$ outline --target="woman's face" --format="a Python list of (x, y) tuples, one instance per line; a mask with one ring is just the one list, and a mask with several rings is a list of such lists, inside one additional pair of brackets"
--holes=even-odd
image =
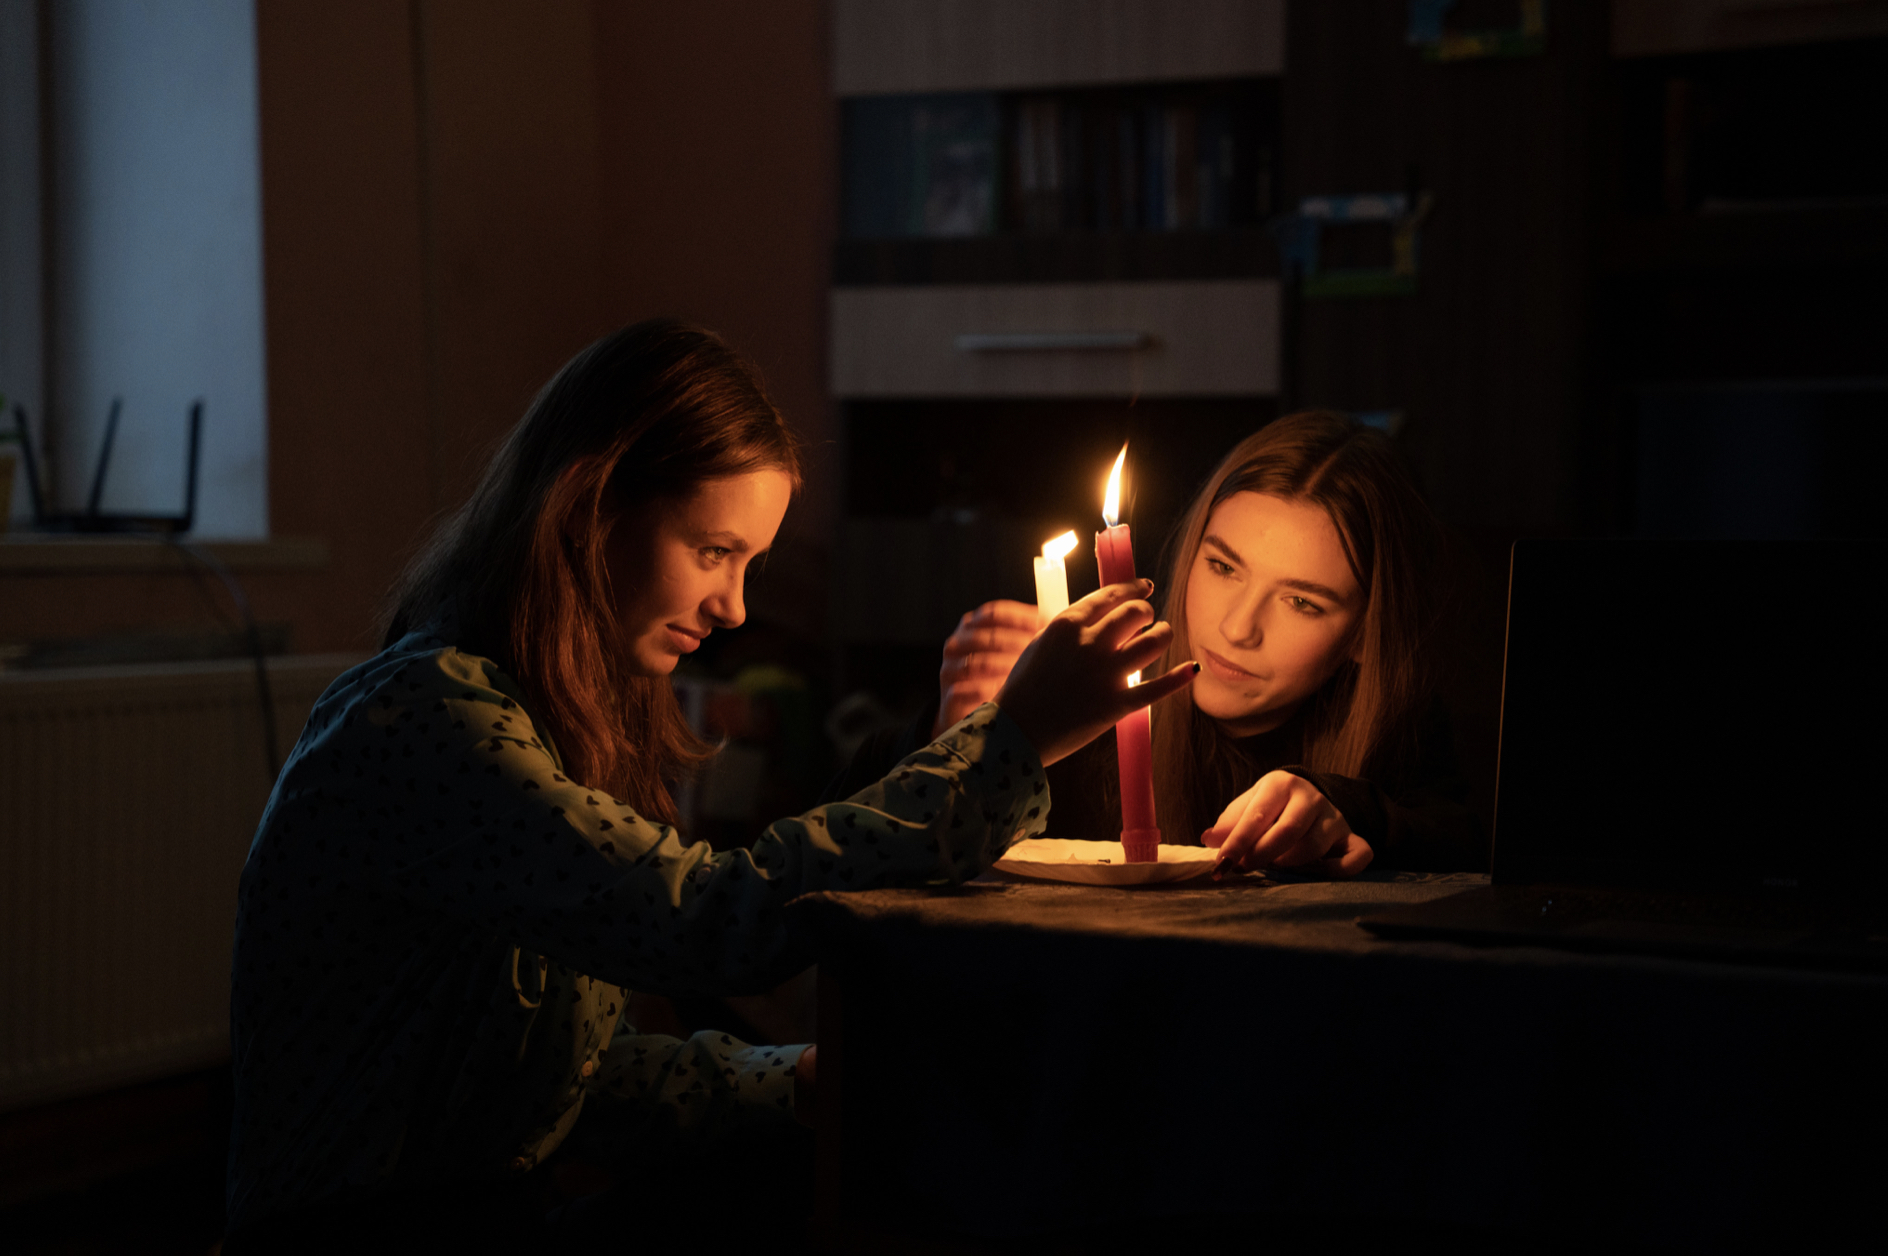
[(624, 650), (634, 674), (653, 677), (670, 675), (682, 655), (693, 652), (714, 628), (735, 628), (745, 620), (744, 581), (750, 564), (771, 546), (791, 497), (791, 482), (783, 471), (768, 469), (704, 482), (690, 497), (657, 499), (629, 508), (612, 529), (606, 555)]
[(1249, 736), (1279, 726), (1330, 677), (1351, 651), (1353, 631), (1363, 610), (1363, 600), (1331, 518), (1320, 506), (1242, 491), (1215, 506), (1190, 572), (1185, 605), (1192, 657), (1203, 665), (1191, 688), (1194, 704), (1236, 736)]

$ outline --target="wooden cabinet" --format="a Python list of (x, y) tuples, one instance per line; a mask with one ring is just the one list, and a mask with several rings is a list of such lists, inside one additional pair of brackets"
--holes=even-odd
[(832, 298), (832, 380), (840, 398), (888, 397), (1171, 396), (1270, 395), (1278, 390), (1278, 282), (1260, 279), (1174, 282), (867, 287), (835, 289)]
[(1039, 88), (1043, 87), (1277, 75), (1284, 62), (1284, 0), (833, 0), (834, 87), (838, 95)]
[(833, 0), (832, 48), (841, 160), (839, 228), (830, 301), (830, 378), (846, 432), (847, 517), (836, 540), (834, 634), (849, 650), (841, 685), (871, 685), (896, 702), (902, 681), (873, 676), (868, 654), (897, 676), (935, 676), (935, 648), (961, 613), (990, 597), (1029, 597), (1030, 556), (1047, 536), (1098, 522), (1097, 484), (1125, 439), (1145, 480), (1131, 509), (1147, 572), (1185, 497), (1233, 442), (1270, 418), (1280, 386), (1281, 296), (1275, 245), (1265, 225), (1276, 209), (1280, 77), (1284, 64), (1285, 0)]

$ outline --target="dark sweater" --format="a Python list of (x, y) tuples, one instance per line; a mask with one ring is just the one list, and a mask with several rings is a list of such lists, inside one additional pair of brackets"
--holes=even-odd
[[(1487, 872), (1491, 846), (1484, 821), (1465, 804), (1467, 786), (1456, 760), (1450, 724), (1440, 702), (1431, 707), (1419, 730), (1413, 766), (1383, 782), (1309, 770), (1302, 766), (1302, 722), (1296, 717), (1277, 728), (1233, 743), (1248, 763), (1233, 791), (1202, 782), (1215, 796), (1197, 799), (1197, 813), (1216, 819), (1225, 806), (1269, 771), (1286, 770), (1314, 784), (1374, 851), (1374, 868), (1429, 872)], [(1052, 805), (1044, 837), (1116, 841), (1121, 825), (1114, 732), (1110, 729), (1081, 750), (1047, 769)], [(937, 708), (935, 700), (907, 726), (871, 737), (829, 787), (822, 801), (848, 797), (882, 778), (902, 758), (927, 744)], [(1164, 840), (1198, 845), (1200, 835), (1169, 832)]]

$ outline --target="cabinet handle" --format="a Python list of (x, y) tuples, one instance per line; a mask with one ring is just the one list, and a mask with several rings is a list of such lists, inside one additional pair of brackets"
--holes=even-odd
[(1155, 338), (1149, 333), (1137, 331), (1097, 331), (1081, 332), (960, 333), (956, 336), (954, 344), (958, 352), (1015, 352), (1073, 350), (1136, 350), (1151, 347)]

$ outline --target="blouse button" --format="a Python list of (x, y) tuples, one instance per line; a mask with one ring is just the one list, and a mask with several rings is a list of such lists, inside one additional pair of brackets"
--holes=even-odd
[(583, 1077), (587, 1078), (593, 1075), (596, 1066), (594, 1060), (585, 1060), (580, 1069), (580, 1072)]

